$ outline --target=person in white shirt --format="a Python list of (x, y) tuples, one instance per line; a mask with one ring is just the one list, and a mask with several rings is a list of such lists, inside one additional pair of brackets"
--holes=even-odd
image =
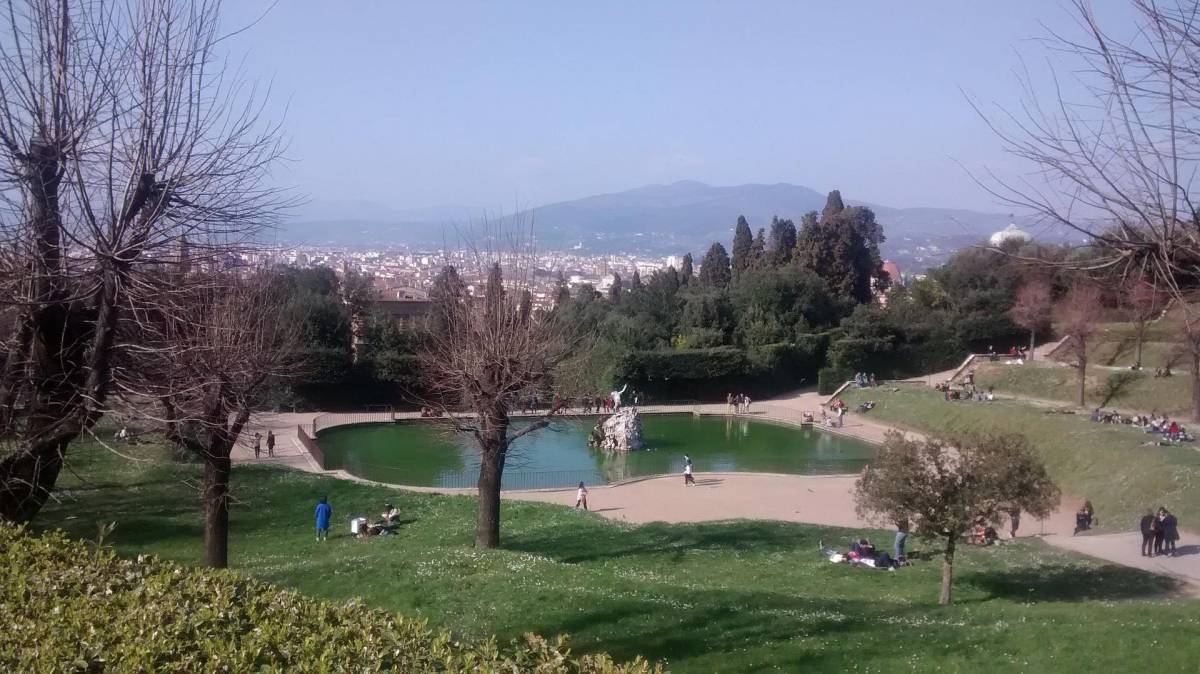
[(588, 510), (587, 499), (587, 491), (584, 482), (580, 481), (578, 486), (577, 495), (577, 500), (574, 508), (578, 509), (581, 505), (584, 510)]
[(684, 472), (685, 486), (695, 485), (695, 482), (692, 471), (692, 464), (689, 460), (685, 465)]

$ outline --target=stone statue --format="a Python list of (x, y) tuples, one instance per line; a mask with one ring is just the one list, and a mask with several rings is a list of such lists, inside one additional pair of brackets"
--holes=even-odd
[(643, 449), (642, 430), (642, 421), (635, 408), (630, 407), (621, 409), (598, 424), (592, 431), (588, 439), (589, 446), (607, 450), (624, 451)]
[(613, 405), (613, 410), (619, 409), (621, 405), (621, 397), (623, 393), (627, 390), (628, 384), (626, 383), (620, 391), (612, 391), (610, 395)]

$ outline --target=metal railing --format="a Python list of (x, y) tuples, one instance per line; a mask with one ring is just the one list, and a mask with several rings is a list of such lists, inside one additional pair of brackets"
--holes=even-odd
[[(505, 472), (502, 479), (502, 491), (565, 488), (575, 487), (581, 482), (592, 486), (606, 482), (596, 470), (562, 470), (564, 471)], [(451, 489), (477, 487), (478, 472), (464, 472), (459, 474), (444, 475), (439, 478), (437, 487)]]
[(382, 423), (395, 422), (396, 416), (394, 411), (389, 408), (385, 411), (374, 411), (343, 413), (329, 413), (318, 415), (312, 420), (312, 434), (315, 438), (319, 432), (337, 426), (370, 423)]

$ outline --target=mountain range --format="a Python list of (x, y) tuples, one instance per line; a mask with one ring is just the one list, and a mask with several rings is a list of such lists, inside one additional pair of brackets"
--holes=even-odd
[[(540, 248), (550, 250), (574, 249), (586, 253), (624, 252), (654, 254), (702, 253), (714, 240), (729, 244), (738, 215), (745, 215), (754, 229), (768, 226), (774, 214), (798, 222), (805, 212), (822, 209), (827, 196), (808, 187), (784, 183), (713, 186), (694, 181), (681, 181), (548, 204), (514, 215), (526, 224), (532, 220)], [(279, 238), (296, 243), (371, 246), (405, 244), (414, 246), (435, 245), (455, 238), (455, 224), (460, 226), (477, 216), (470, 208), (449, 206), (413, 211), (398, 211), (367, 203), (315, 203), (281, 230)], [(846, 204), (871, 206), (888, 239), (885, 255), (918, 246), (952, 249), (973, 243), (1004, 227), (1012, 218), (1004, 214), (940, 208), (897, 208), (859, 201), (843, 194)]]

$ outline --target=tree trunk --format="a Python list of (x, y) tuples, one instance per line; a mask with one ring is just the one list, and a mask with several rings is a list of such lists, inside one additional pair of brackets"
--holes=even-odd
[(0, 521), (20, 524), (30, 521), (41, 509), (53, 488), (63, 465), (67, 441), (43, 441), (17, 449), (0, 460)]
[(947, 537), (947, 541), (944, 553), (941, 592), (939, 600), (939, 604), (944, 605), (951, 603), (952, 596), (954, 555), (956, 542), (955, 534)]
[(1139, 318), (1135, 332), (1135, 358), (1134, 369), (1141, 369), (1142, 361), (1144, 334), (1146, 320)]
[(214, 568), (226, 568), (228, 564), (229, 511), (228, 505), (229, 483), (231, 472), (231, 462), (228, 450), (223, 452), (218, 448), (211, 448), (205, 457), (202, 501), (204, 510), (203, 565)]
[(1191, 374), (1192, 378), (1191, 387), (1191, 392), (1193, 412), (1193, 422), (1200, 422), (1200, 351), (1193, 347), (1192, 352)]
[(1086, 372), (1088, 359), (1086, 353), (1086, 342), (1080, 339), (1078, 342), (1077, 360), (1078, 370), (1078, 405), (1081, 407), (1087, 407), (1086, 396)]
[(1035, 331), (1031, 330), (1030, 344), (1028, 357), (1028, 361), (1032, 362), (1034, 360), (1035, 346)]
[(480, 473), (477, 486), (479, 500), (475, 541), (475, 546), (482, 548), (495, 548), (499, 546), (500, 532), (501, 484), (507, 449), (508, 420), (506, 415), (499, 415), (499, 419), (494, 417), (483, 423)]

